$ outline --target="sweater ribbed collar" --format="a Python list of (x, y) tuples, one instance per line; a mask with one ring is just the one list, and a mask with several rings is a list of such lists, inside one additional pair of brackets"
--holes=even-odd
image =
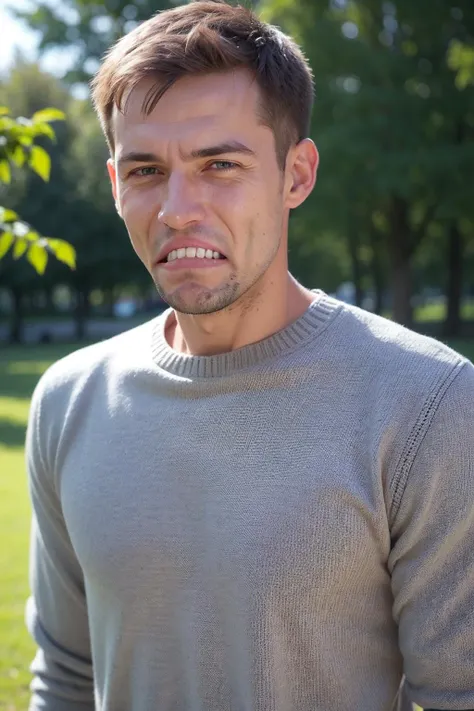
[(190, 378), (201, 377), (221, 377), (230, 375), (234, 372), (252, 367), (293, 350), (314, 338), (324, 327), (340, 308), (340, 303), (321, 291), (315, 290), (317, 297), (309, 306), (303, 315), (283, 329), (262, 340), (229, 352), (208, 356), (196, 356), (180, 353), (170, 347), (165, 336), (166, 325), (173, 309), (167, 309), (155, 322), (152, 334), (152, 353), (155, 363), (162, 369), (173, 375)]

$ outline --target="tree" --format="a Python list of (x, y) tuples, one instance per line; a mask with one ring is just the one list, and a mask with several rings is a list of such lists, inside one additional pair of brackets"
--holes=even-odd
[(172, 0), (141, 0), (135, 4), (127, 0), (104, 0), (100, 2), (88, 0), (69, 0), (63, 5), (53, 5), (46, 0), (37, 0), (32, 10), (14, 10), (15, 15), (26, 22), (32, 28), (41, 34), (39, 49), (43, 51), (53, 47), (75, 46), (76, 59), (71, 70), (66, 73), (64, 79), (69, 83), (84, 83), (89, 81), (103, 55), (112, 43), (135, 27), (138, 23), (149, 18), (157, 12), (181, 4)]
[(474, 46), (471, 44), (466, 44), (458, 40), (451, 41), (451, 43), (448, 54), (448, 64), (452, 70), (457, 71), (456, 82), (459, 89), (464, 90), (469, 85), (474, 84)]
[(71, 289), (75, 302), (74, 312), (77, 338), (83, 337), (89, 311), (90, 295), (95, 290), (112, 292), (123, 287), (149, 285), (149, 279), (143, 265), (135, 258), (122, 222), (116, 212), (106, 169), (108, 150), (98, 121), (88, 101), (76, 100), (56, 77), (44, 72), (35, 64), (19, 62), (0, 90), (0, 99), (10, 102), (18, 113), (34, 113), (39, 103), (47, 98), (67, 114), (68, 120), (58, 125), (56, 142), (50, 149), (55, 168), (49, 182), (45, 183), (34, 175), (29, 175), (11, 185), (10, 204), (42, 233), (63, 235), (81, 256), (75, 269), (69, 270), (59, 263), (52, 263), (39, 284), (26, 268), (11, 269), (11, 257), (0, 262), (0, 283), (11, 291), (17, 315), (12, 333), (20, 333), (22, 305), (26, 297), (40, 287), (44, 294), (51, 293), (57, 285), (65, 285)]
[[(31, 119), (21, 118), (15, 119), (11, 118), (7, 107), (0, 106), (0, 181), (5, 184), (11, 183), (11, 164), (21, 168), (26, 165), (45, 181), (50, 180), (51, 160), (46, 150), (34, 141), (39, 137), (47, 137), (54, 141), (55, 134), (50, 122), (64, 120), (64, 113), (56, 109), (49, 108), (36, 112)], [(56, 258), (75, 268), (75, 250), (65, 240), (41, 237), (33, 227), (21, 219), (15, 211), (0, 206), (0, 260), (12, 248), (13, 258), (17, 259), (26, 253), (26, 257), (40, 275), (45, 271), (49, 253), (55, 254)]]
[[(23, 160), (21, 167), (15, 164), (11, 154), (22, 162), (18, 148), (9, 141), (4, 144), (5, 155), (8, 159), (8, 169), (13, 171), (11, 182), (2, 186), (3, 200), (12, 208), (6, 212), (2, 235), (14, 232), (14, 241), (7, 237), (7, 243), (3, 243), (4, 254), (0, 262), (0, 285), (10, 293), (12, 305), (10, 336), (11, 342), (20, 342), (22, 338), (22, 328), (25, 299), (38, 290), (44, 291), (52, 286), (52, 277), (59, 263), (69, 273), (75, 265), (75, 249), (63, 240), (46, 240), (41, 234), (67, 235), (67, 225), (58, 223), (56, 219), (62, 203), (57, 194), (55, 199), (47, 200), (47, 194), (52, 192), (57, 184), (65, 136), (68, 132), (68, 122), (63, 120), (69, 94), (59, 87), (57, 80), (40, 71), (38, 67), (20, 60), (0, 86), (0, 104), (9, 105), (14, 115), (34, 116), (38, 124), (45, 123), (39, 132), (34, 121), (23, 119), (16, 123), (6, 114), (0, 118), (7, 119), (7, 126), (15, 124), (22, 128), (23, 137)], [(25, 239), (27, 243), (27, 253), (34, 244), (40, 271), (44, 272), (48, 254), (57, 252), (60, 259), (50, 263), (50, 268), (40, 278), (27, 260), (16, 261), (25, 247)], [(33, 170), (24, 170), (31, 158), (33, 145), (44, 150), (38, 154), (43, 159), (39, 175)], [(59, 107), (48, 114), (43, 113), (45, 103)], [(50, 176), (51, 163), (55, 167)], [(49, 156), (44, 149), (47, 145)]]
[[(415, 279), (413, 265), (417, 255), (427, 242), (432, 224), (439, 221), (447, 226), (453, 215), (460, 217), (470, 210), (465, 201), (473, 183), (471, 166), (474, 156), (472, 134), (472, 97), (456, 88), (454, 74), (448, 64), (448, 53), (453, 41), (474, 31), (474, 8), (468, 1), (458, 2), (452, 13), (450, 3), (404, 0), (382, 3), (377, 0), (262, 0), (264, 16), (289, 31), (304, 47), (315, 73), (317, 96), (312, 131), (321, 152), (321, 181), (317, 189), (325, 194), (325, 219), (346, 236), (353, 258), (372, 251), (374, 245), (383, 243), (390, 273), (394, 318), (410, 326), (412, 319), (412, 297)], [(314, 215), (315, 223), (320, 223), (322, 215)], [(460, 140), (459, 125), (463, 128)]]
[[(410, 326), (412, 319), (413, 295), (429, 277), (448, 290), (451, 333), (459, 320), (461, 266), (473, 235), (472, 175), (474, 118), (473, 91), (461, 90), (471, 80), (474, 8), (471, 0), (420, 0), (416, 4), (409, 0), (262, 0), (256, 5), (262, 17), (279, 25), (304, 46), (316, 77), (316, 103), (311, 133), (321, 152), (320, 181), (306, 204), (291, 217), (290, 265), (308, 285), (316, 283), (332, 291), (341, 280), (353, 280), (359, 302), (367, 289), (375, 293), (376, 308), (380, 310), (387, 290), (392, 297), (394, 319)], [(70, 44), (78, 50), (79, 59), (68, 81), (88, 79), (106, 47), (118, 36), (159, 10), (174, 4), (173, 0), (160, 0), (159, 5), (143, 0), (133, 9), (126, 0), (107, 0), (99, 6), (90, 0), (68, 0), (66, 14), (46, 8), (46, 0), (38, 0), (35, 10), (24, 15), (29, 24), (42, 32), (42, 47)]]

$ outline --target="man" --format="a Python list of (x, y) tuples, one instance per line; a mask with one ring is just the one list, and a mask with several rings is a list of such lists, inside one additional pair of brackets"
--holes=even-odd
[(33, 399), (27, 439), (27, 456), (33, 509), (31, 594), (26, 620), (39, 649), (33, 664), (31, 711), (391, 711), (405, 673), (405, 696), (426, 708), (461, 709), (474, 708), (474, 368), (469, 362), (443, 345), (302, 286), (287, 271), (288, 214), (307, 198), (315, 183), (319, 155), (308, 135), (313, 91), (311, 71), (296, 44), (245, 10), (214, 2), (198, 2), (156, 15), (116, 44), (105, 59), (94, 82), (94, 101), (110, 147), (109, 172), (115, 201), (134, 248), (170, 309), (148, 324), (72, 354), (51, 367), (39, 383)]

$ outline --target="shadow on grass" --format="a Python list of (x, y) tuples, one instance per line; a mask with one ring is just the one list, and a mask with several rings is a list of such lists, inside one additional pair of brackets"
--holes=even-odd
[(10, 448), (23, 448), (25, 441), (26, 427), (23, 425), (3, 417), (0, 417), (0, 445)]
[(22, 399), (29, 400), (40, 377), (42, 374), (34, 371), (19, 374), (8, 372), (7, 368), (4, 364), (0, 364), (0, 397), (12, 397)]

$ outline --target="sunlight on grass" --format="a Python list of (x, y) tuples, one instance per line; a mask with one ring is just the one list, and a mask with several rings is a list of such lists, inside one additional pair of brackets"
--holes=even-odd
[(7, 711), (26, 711), (29, 701), (30, 666), (36, 647), (27, 632), (24, 621), (25, 604), (29, 594), (28, 573), (28, 557), (30, 522), (30, 510), (23, 447), (31, 394), (38, 379), (51, 363), (74, 349), (71, 345), (45, 349), (40, 348), (6, 349), (0, 352), (0, 392), (9, 394), (0, 398), (0, 541), (0, 569), (1, 573), (0, 600), (0, 709)]
[(28, 667), (34, 653), (34, 646), (27, 633), (24, 624), (24, 607), (28, 594), (28, 549), (30, 518), (30, 510), (27, 489), (27, 482), (24, 467), (23, 452), (21, 447), (11, 450), (1, 446), (0, 451), (1, 470), (0, 481), (0, 539), (8, 544), (0, 546), (0, 569), (2, 573), (2, 583), (0, 587), (0, 635), (2, 654), (0, 654), (0, 704), (9, 702), (6, 707), (20, 711), (27, 708), (30, 676)]
[(5, 371), (7, 374), (18, 375), (36, 375), (40, 376), (47, 368), (50, 364), (50, 361), (38, 361), (34, 362), (30, 361), (15, 361), (7, 364)]
[(0, 397), (0, 417), (15, 422), (24, 426), (27, 420), (30, 403), (30, 400), (25, 398)]
[[(437, 301), (414, 308), (414, 315), (415, 321), (419, 323), (445, 321), (447, 309), (445, 299), (441, 299)], [(461, 320), (470, 320), (474, 319), (474, 301), (466, 300), (461, 304)]]

